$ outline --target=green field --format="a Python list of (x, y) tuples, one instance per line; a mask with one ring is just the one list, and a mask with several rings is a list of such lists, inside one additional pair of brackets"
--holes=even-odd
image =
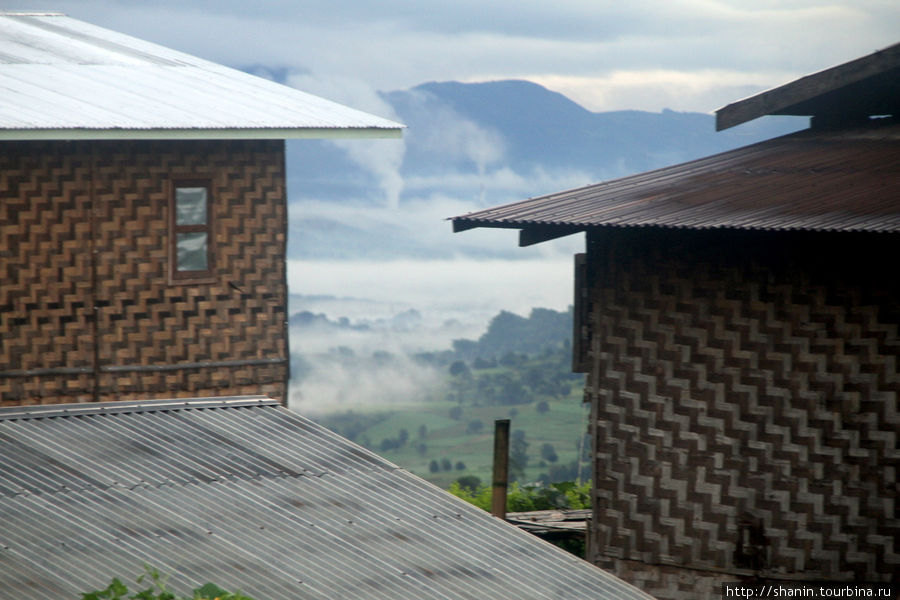
[[(541, 398), (530, 403), (515, 405), (475, 405), (450, 401), (436, 401), (415, 404), (380, 406), (364, 405), (316, 417), (317, 421), (365, 446), (394, 463), (445, 488), (461, 476), (474, 475), (487, 484), (491, 479), (494, 420), (509, 419), (511, 432), (523, 431), (526, 444), (527, 465), (520, 482), (536, 482), (542, 474), (551, 475), (550, 467), (558, 465), (568, 465), (576, 461), (587, 423), (586, 407), (582, 403), (582, 391), (576, 388), (567, 396), (560, 398)], [(542, 457), (543, 444), (552, 444), (558, 459), (551, 462)], [(442, 462), (449, 459), (452, 469), (434, 472), (429, 468), (432, 461)], [(384, 440), (401, 440), (403, 429), (408, 435), (404, 443), (395, 448), (383, 444)], [(538, 405), (541, 400), (547, 401), (547, 411), (539, 412)], [(455, 407), (462, 409), (455, 419), (449, 415)], [(480, 429), (472, 422), (481, 422)], [(460, 462), (466, 467), (459, 470)]]

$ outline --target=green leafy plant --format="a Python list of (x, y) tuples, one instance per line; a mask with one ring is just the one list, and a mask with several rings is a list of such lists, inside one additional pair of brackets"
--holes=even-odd
[[(545, 485), (535, 485), (521, 486), (516, 482), (510, 483), (507, 494), (507, 511), (512, 512), (523, 512), (553, 509), (584, 509), (591, 508), (590, 499), (590, 481), (579, 483), (572, 481), (565, 481)], [(470, 503), (487, 511), (491, 510), (492, 494), (490, 486), (484, 485), (472, 486), (470, 482), (462, 478), (450, 485), (449, 492)], [(581, 558), (585, 558), (585, 540), (581, 538), (562, 538), (547, 540), (563, 549)]]
[[(558, 509), (579, 509), (590, 508), (590, 482), (578, 483), (571, 481), (566, 481), (545, 485), (532, 485), (522, 486), (515, 482), (509, 485), (507, 496), (507, 510), (511, 512), (524, 512), (537, 510)], [(456, 481), (449, 487), (448, 491), (458, 497), (478, 507), (489, 511), (491, 507), (491, 487), (486, 485), (480, 486), (474, 489), (469, 485), (461, 485), (461, 481)]]
[(144, 573), (136, 578), (137, 584), (150, 583), (148, 588), (135, 592), (130, 595), (127, 586), (118, 578), (113, 578), (111, 582), (107, 588), (82, 594), (82, 600), (253, 600), (239, 592), (230, 593), (210, 582), (194, 590), (192, 597), (177, 597), (168, 587), (169, 576), (161, 574), (157, 569), (148, 565), (144, 565)]

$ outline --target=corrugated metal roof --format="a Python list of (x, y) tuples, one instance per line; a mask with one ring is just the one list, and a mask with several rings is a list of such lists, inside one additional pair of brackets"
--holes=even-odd
[(403, 599), (534, 598), (650, 599), (647, 595), (595, 567), (501, 521), (265, 398), (239, 398), (0, 409), (0, 591), (19, 600), (77, 597), (78, 593), (106, 586), (113, 576), (131, 578), (146, 562), (172, 575), (172, 582), (187, 588), (210, 581), (229, 589), (239, 588), (259, 600), (358, 598)]
[(403, 125), (341, 105), (268, 80), (57, 14), (1, 14), (0, 19), (0, 139), (229, 137), (277, 138), (300, 137), (398, 137)]
[(697, 229), (731, 228), (735, 229), (900, 232), (900, 126), (894, 120), (880, 126), (830, 132), (807, 130), (683, 164), (453, 217), (455, 232), (476, 227), (522, 228), (543, 227), (563, 234), (598, 227), (663, 227)]

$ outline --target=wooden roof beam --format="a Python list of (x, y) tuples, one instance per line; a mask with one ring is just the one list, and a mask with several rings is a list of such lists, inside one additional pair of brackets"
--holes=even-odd
[(766, 115), (787, 115), (816, 116), (814, 99), (838, 92), (842, 89), (871, 78), (888, 77), (900, 67), (900, 42), (872, 54), (830, 68), (728, 105), (716, 111), (716, 130), (720, 131)]
[(519, 246), (524, 247), (556, 239), (577, 233), (585, 229), (576, 226), (560, 225), (533, 225), (521, 229), (519, 236)]

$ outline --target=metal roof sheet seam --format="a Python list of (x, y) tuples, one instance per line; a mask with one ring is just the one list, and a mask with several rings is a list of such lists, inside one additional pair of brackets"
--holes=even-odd
[(128, 576), (146, 562), (192, 583), (210, 580), (267, 600), (302, 598), (581, 598), (649, 600), (649, 596), (599, 569), (452, 496), (395, 465), (261, 396), (216, 399), (151, 401), (91, 406), (21, 407), (0, 410), (0, 585), (21, 600), (68, 596), (105, 586), (112, 576)]

